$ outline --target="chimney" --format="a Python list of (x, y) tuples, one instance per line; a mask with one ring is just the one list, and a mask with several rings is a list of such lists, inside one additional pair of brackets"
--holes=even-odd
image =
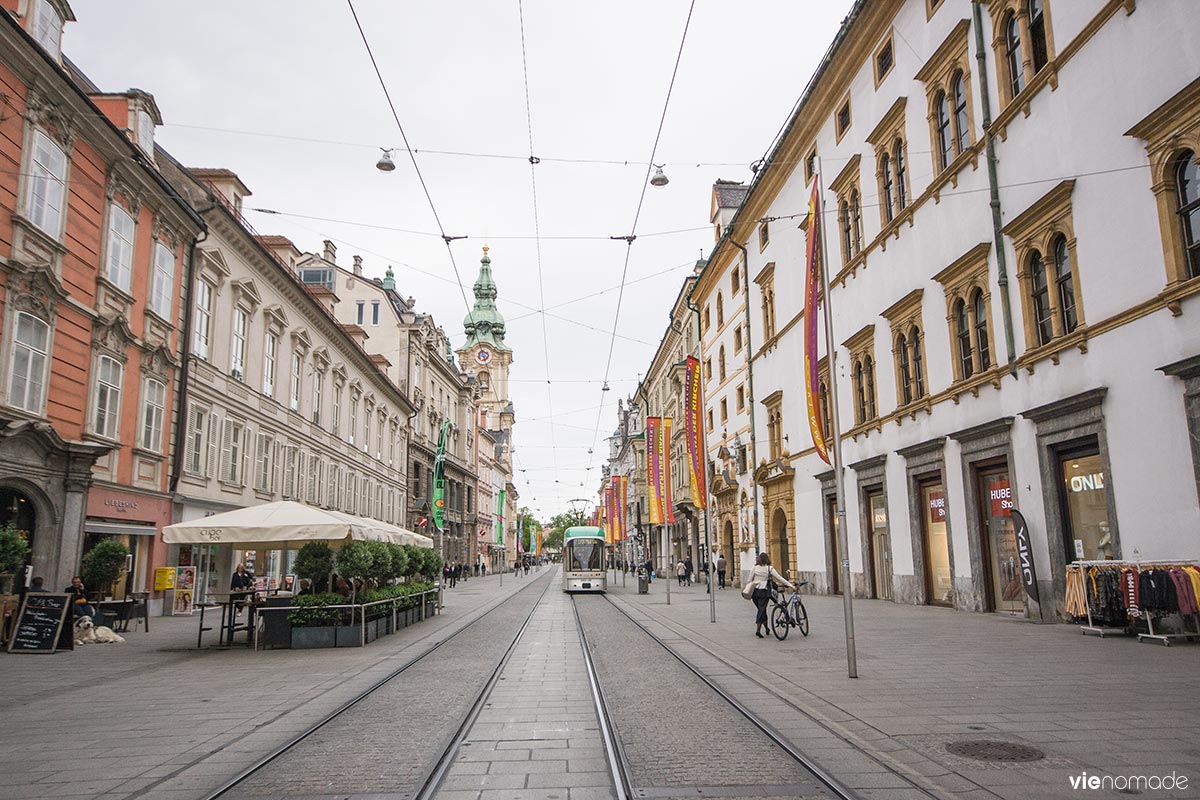
[(336, 254), (337, 248), (331, 240), (326, 239), (323, 243), (324, 245), (323, 259), (332, 264), (336, 265)]
[(352, 257), (353, 261), (353, 274), (357, 276), (362, 276), (362, 257), (359, 255), (355, 255)]

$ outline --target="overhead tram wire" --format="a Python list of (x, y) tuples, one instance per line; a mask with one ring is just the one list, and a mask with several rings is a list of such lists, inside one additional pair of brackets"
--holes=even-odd
[(543, 333), (542, 339), (546, 379), (547, 400), (550, 419), (549, 423), (553, 460), (557, 466), (557, 446), (554, 422), (553, 395), (549, 349), (549, 339), (546, 320), (546, 312), (537, 189), (536, 167), (539, 161), (535, 153), (532, 123), (532, 115), (525, 31), (522, 0), (518, 0), (523, 78), (527, 125), (532, 202), (541, 322)]
[(668, 88), (650, 156), (642, 183), (640, 194), (629, 236), (611, 238), (624, 238), (627, 245), (614, 319), (613, 332), (607, 356), (601, 398), (601, 406), (598, 412), (592, 443), (589, 453), (594, 453), (603, 416), (604, 392), (609, 388), (607, 383), (610, 372), (626, 282), (632, 246), (636, 233), (657, 151), (665, 121), (695, 6), (695, 0), (690, 2)]
[(354, 6), (353, 0), (346, 0), (390, 110), (405, 145), (405, 149), (409, 156), (446, 248), (464, 304), (469, 316), (474, 312), (468, 300), (451, 245), (452, 241), (466, 237), (455, 237), (447, 235), (428, 187), (410, 144), (370, 44)]

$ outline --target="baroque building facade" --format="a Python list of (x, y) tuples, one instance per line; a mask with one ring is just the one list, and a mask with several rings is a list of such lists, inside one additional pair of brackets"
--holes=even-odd
[[(856, 4), (709, 259), (711, 269), (745, 258), (751, 324), (759, 451), (755, 466), (768, 549), (778, 537), (786, 546), (782, 568), (828, 592), (1050, 620), (1063, 618), (1065, 566), (1075, 559), (1194, 559), (1200, 555), (1200, 449), (1197, 444), (1200, 285), (1200, 84), (1194, 46), (1200, 23), (1191, 4), (1045, 0), (864, 0)], [(818, 333), (818, 414), (830, 432), (835, 387), (844, 450), (848, 553), (838, 551), (833, 473), (812, 447), (802, 379), (805, 252), (813, 226), (806, 209), (815, 183), (822, 202), (825, 262), (831, 285), (833, 341)], [(1040, 603), (1022, 592), (1012, 510), (1020, 510), (1029, 524)], [(841, 586), (838, 563), (849, 558), (853, 585)], [(707, 392), (710, 408), (723, 397), (719, 379)]]

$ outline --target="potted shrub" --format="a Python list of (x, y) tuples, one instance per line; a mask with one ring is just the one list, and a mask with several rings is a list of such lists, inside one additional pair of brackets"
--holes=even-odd
[[(351, 605), (357, 602), (356, 578), (365, 581), (371, 578), (375, 554), (369, 542), (353, 541), (345, 544), (336, 555), (336, 568), (339, 576), (346, 579), (351, 588), (351, 596), (348, 601)], [(357, 616), (363, 612), (361, 608), (355, 613), (344, 615), (338, 627), (336, 647), (355, 647), (362, 645), (362, 620)]]
[(16, 575), (26, 562), (29, 554), (29, 546), (26, 540), (15, 526), (10, 524), (0, 527), (0, 594), (14, 594)]
[(291, 637), (291, 646), (296, 649), (335, 647), (337, 624), (340, 614), (340, 610), (324, 607), (340, 604), (344, 599), (334, 593), (319, 594), (301, 596), (293, 598), (293, 604), (300, 607), (289, 614), (288, 619), (292, 626)]
[(300, 548), (295, 559), (293, 569), (299, 578), (309, 580), (315, 591), (319, 588), (331, 590), (327, 585), (329, 576), (334, 570), (334, 556), (333, 552), (327, 543), (322, 541), (315, 541), (307, 543)]
[(86, 553), (81, 560), (80, 573), (85, 586), (93, 593), (101, 597), (110, 592), (112, 584), (119, 578), (129, 554), (128, 546), (115, 539), (104, 539), (99, 542)]

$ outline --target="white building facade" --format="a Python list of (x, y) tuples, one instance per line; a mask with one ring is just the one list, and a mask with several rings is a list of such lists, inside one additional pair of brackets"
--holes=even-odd
[[(1200, 17), (1186, 0), (1151, 3), (1042, 0), (867, 0), (857, 3), (716, 251), (735, 240), (747, 247), (752, 332), (761, 515), (768, 550), (779, 545), (789, 571), (825, 592), (840, 593), (833, 473), (812, 448), (802, 371), (807, 207), (814, 180), (820, 182), (833, 318), (836, 385), (845, 459), (846, 523), (855, 595), (1052, 620), (1062, 618), (1065, 565), (1077, 559), (1195, 559), (1200, 557), (1200, 247), (1200, 50)], [(1012, 515), (1019, 509), (1030, 525), (1040, 604), (1022, 593)], [(828, 351), (822, 324), (819, 328), (820, 415), (830, 431)], [(705, 389), (710, 408), (728, 394), (717, 378)]]

